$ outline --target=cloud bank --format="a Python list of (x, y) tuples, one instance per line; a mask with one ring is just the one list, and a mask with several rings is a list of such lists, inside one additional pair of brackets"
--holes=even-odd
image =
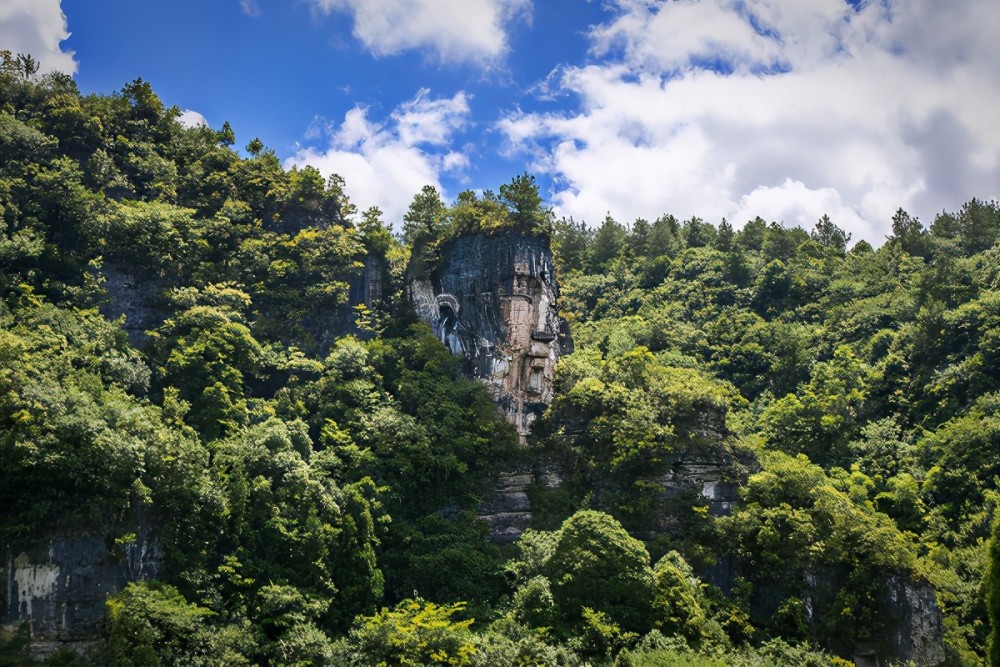
[(60, 0), (3, 0), (0, 4), (0, 49), (8, 50), (15, 54), (29, 54), (40, 63), (39, 74), (55, 71), (74, 74), (77, 68), (73, 52), (64, 52), (60, 46), (61, 42), (69, 37), (66, 18), (61, 9)]
[(937, 210), (952, 210), (971, 197), (991, 198), (1000, 195), (1000, 125), (994, 118), (1000, 103), (1000, 51), (993, 26), (1000, 25), (1000, 4), (974, 0), (847, 3), (843, 0), (674, 0), (616, 0), (612, 18), (590, 30), (592, 64), (565, 67), (557, 84), (548, 83), (578, 103), (573, 112), (511, 113), (499, 123), (514, 151), (530, 155), (535, 167), (554, 178), (553, 202), (558, 213), (596, 223), (608, 211), (623, 221), (669, 213), (684, 217), (698, 215), (717, 223), (724, 216), (738, 226), (756, 215), (809, 228), (823, 212), (858, 238), (880, 242), (888, 231), (891, 215), (900, 206), (929, 222)]
[(365, 47), (377, 56), (392, 55), (411, 49), (427, 49), (446, 62), (474, 61), (481, 64), (499, 59), (508, 49), (507, 30), (511, 21), (529, 15), (531, 7), (531, 0), (310, 0), (317, 10), (324, 13), (341, 12), (349, 14), (353, 20), (353, 34)]
[(366, 108), (356, 107), (347, 112), (339, 124), (318, 120), (308, 135), (312, 138), (325, 140), (325, 145), (320, 147), (301, 147), (285, 163), (286, 167), (312, 165), (326, 177), (335, 172), (346, 177), (346, 189), (354, 204), (362, 210), (370, 206), (378, 206), (384, 211), (386, 221), (398, 225), (414, 196), (424, 185), (430, 184), (443, 191), (440, 181), (442, 173), (455, 174), (468, 167), (468, 158), (462, 153), (450, 149), (454, 133), (468, 124), (470, 111), (467, 95), (461, 91), (450, 98), (430, 98), (430, 90), (422, 89), (413, 99), (401, 105), (382, 123), (372, 121)]

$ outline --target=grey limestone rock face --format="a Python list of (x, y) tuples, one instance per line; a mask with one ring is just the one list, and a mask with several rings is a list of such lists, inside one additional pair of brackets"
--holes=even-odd
[[(731, 460), (715, 460), (702, 459), (691, 461), (679, 461), (664, 474), (660, 481), (664, 489), (664, 498), (668, 500), (689, 490), (693, 490), (708, 503), (709, 512), (714, 516), (724, 516), (730, 514), (735, 503), (738, 499), (738, 490), (742, 477)], [(663, 517), (665, 524), (671, 518), (669, 513), (664, 513)]]
[[(454, 239), (441, 248), (440, 260), (430, 276), (411, 276), (408, 287), (410, 299), (420, 319), (429, 325), (440, 341), (454, 354), (465, 358), (470, 376), (482, 382), (504, 416), (514, 426), (523, 445), (526, 441), (532, 424), (553, 399), (555, 366), (559, 355), (572, 350), (567, 325), (557, 316), (558, 290), (548, 238), (510, 231), (495, 235), (478, 234)], [(514, 542), (531, 523), (532, 513), (526, 489), (537, 482), (547, 483), (545, 472), (526, 467), (501, 475), (491, 496), (480, 509), (479, 516), (490, 524), (491, 540), (498, 543)]]
[(480, 507), (478, 516), (490, 525), (490, 540), (495, 543), (504, 544), (516, 542), (524, 531), (531, 525), (533, 515), (528, 490), (533, 485), (551, 488), (559, 487), (562, 482), (559, 468), (550, 462), (536, 460), (533, 465), (524, 465), (512, 472), (499, 475), (491, 497)]
[(536, 479), (529, 469), (519, 469), (519, 470), (499, 476), (493, 495), (479, 510), (479, 517), (490, 525), (490, 540), (495, 543), (510, 543), (516, 541), (530, 525), (532, 517), (530, 502), (526, 490)]
[(533, 421), (552, 400), (554, 368), (560, 352), (569, 345), (568, 329), (557, 315), (558, 290), (548, 238), (510, 231), (496, 235), (477, 234), (453, 239), (441, 249), (440, 261), (431, 276), (413, 276), (409, 283), (409, 294), (418, 315), (452, 353), (466, 358), (472, 376), (483, 383), (508, 421), (514, 425), (522, 442), (526, 440)]
[[(161, 326), (167, 318), (175, 315), (175, 309), (168, 301), (167, 294), (173, 285), (166, 279), (153, 275), (143, 275), (130, 268), (108, 261), (102, 268), (103, 286), (107, 296), (100, 310), (104, 316), (113, 320), (124, 317), (123, 328), (131, 345), (140, 349), (148, 340), (148, 332)], [(383, 298), (383, 278), (386, 268), (381, 260), (370, 255), (360, 257), (356, 269), (343, 277), (348, 286), (347, 300), (337, 307), (309, 313), (299, 323), (319, 351), (327, 351), (336, 339), (347, 334), (364, 337), (368, 334), (356, 327), (354, 307), (362, 303), (370, 307)], [(264, 315), (274, 316), (265, 308)]]
[(386, 268), (381, 260), (371, 255), (365, 255), (359, 259), (360, 269), (346, 277), (348, 284), (348, 297), (346, 303), (328, 311), (319, 311), (311, 313), (303, 319), (302, 325), (315, 342), (319, 350), (328, 351), (337, 339), (347, 334), (351, 334), (363, 338), (370, 337), (369, 333), (359, 329), (355, 320), (356, 314), (354, 307), (363, 304), (370, 308), (383, 299), (383, 278)]
[(945, 660), (943, 619), (937, 603), (934, 589), (929, 583), (914, 581), (900, 576), (890, 577), (887, 586), (887, 600), (891, 614), (896, 618), (896, 624), (892, 636), (888, 638), (889, 652), (902, 661), (911, 661), (919, 667), (929, 667), (943, 664)]
[(141, 533), (136, 541), (112, 552), (103, 539), (92, 535), (77, 535), (57, 533), (48, 538), (25, 543), (5, 545), (4, 564), (4, 588), (0, 610), (0, 624), (14, 628), (23, 623), (30, 623), (33, 644), (57, 646), (91, 641), (98, 635), (105, 613), (105, 602), (108, 596), (118, 593), (128, 582), (155, 578), (162, 555), (157, 545), (148, 535)]
[(108, 262), (103, 268), (104, 286), (108, 299), (101, 309), (102, 315), (113, 320), (124, 316), (123, 330), (127, 333), (129, 343), (135, 347), (141, 347), (147, 340), (146, 332), (161, 326), (170, 313), (162, 294), (165, 287), (165, 282), (155, 277), (141, 276)]
[[(932, 584), (903, 573), (887, 574), (880, 582), (883, 607), (879, 621), (883, 623), (884, 632), (872, 640), (854, 644), (840, 643), (824, 646), (828, 651), (851, 658), (858, 667), (874, 667), (903, 664), (919, 667), (935, 667), (945, 664), (946, 658), (943, 617)], [(843, 574), (823, 567), (806, 572), (801, 582), (800, 596), (804, 602), (805, 620), (811, 632), (816, 632), (821, 619), (837, 604), (836, 595), (843, 583)], [(751, 618), (767, 618), (776, 611), (780, 596), (767, 589), (756, 591), (751, 602)]]
[(704, 405), (693, 423), (686, 425), (684, 430), (690, 442), (689, 446), (669, 463), (665, 472), (658, 480), (664, 490), (660, 529), (668, 533), (672, 531), (671, 523), (676, 519), (671, 510), (671, 500), (697, 496), (707, 502), (709, 513), (715, 516), (729, 515), (737, 501), (739, 488), (758, 467), (755, 457), (747, 451), (731, 449), (731, 434), (727, 428), (725, 411), (715, 406)]

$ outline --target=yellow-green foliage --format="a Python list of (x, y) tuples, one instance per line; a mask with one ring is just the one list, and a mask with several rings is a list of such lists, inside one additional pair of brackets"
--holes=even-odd
[(695, 444), (697, 437), (692, 431), (706, 411), (723, 417), (728, 409), (743, 402), (732, 386), (715, 380), (700, 370), (664, 365), (645, 347), (637, 347), (603, 360), (585, 349), (565, 359), (560, 366), (556, 381), (562, 393), (554, 401), (546, 418), (554, 428), (590, 456), (607, 456), (612, 467), (638, 464), (655, 468), (667, 454), (682, 452)]
[(469, 628), (474, 623), (473, 619), (455, 620), (455, 615), (461, 615), (466, 607), (464, 603), (441, 605), (418, 599), (404, 600), (391, 609), (385, 607), (373, 616), (359, 617), (349, 635), (349, 644), (353, 652), (354, 664), (381, 667), (400, 665), (416, 667), (427, 665), (469, 665), (476, 650), (473, 635)]

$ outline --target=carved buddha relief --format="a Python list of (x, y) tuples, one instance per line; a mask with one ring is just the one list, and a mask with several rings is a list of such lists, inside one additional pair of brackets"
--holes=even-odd
[(482, 382), (524, 442), (532, 423), (552, 399), (554, 367), (560, 351), (560, 322), (556, 308), (558, 293), (554, 278), (551, 255), (546, 239), (511, 233), (499, 236), (479, 235), (457, 239), (443, 250), (441, 263), (431, 278), (410, 281), (410, 293), (419, 316), (430, 325), (438, 339), (454, 354), (462, 356), (469, 362), (470, 374)]

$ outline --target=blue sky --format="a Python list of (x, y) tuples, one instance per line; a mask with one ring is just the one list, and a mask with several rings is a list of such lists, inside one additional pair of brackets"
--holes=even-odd
[(1000, 4), (992, 0), (674, 0), (0, 0), (0, 48), (36, 54), (46, 68), (72, 72), (83, 92), (111, 93), (138, 76), (149, 81), (165, 103), (185, 109), (187, 122), (232, 123), (240, 146), (258, 136), (289, 165), (308, 164), (344, 176), (358, 206), (378, 205), (396, 223), (417, 189), (431, 182), (451, 198), (464, 188), (494, 188), (522, 170), (536, 174), (555, 212), (597, 224), (609, 213), (624, 223), (668, 213), (742, 224), (755, 215), (808, 228), (824, 212), (859, 238), (880, 243), (898, 206), (928, 222), (942, 209), (954, 210), (970, 197), (1000, 197), (1000, 47), (992, 34), (1000, 23)]

